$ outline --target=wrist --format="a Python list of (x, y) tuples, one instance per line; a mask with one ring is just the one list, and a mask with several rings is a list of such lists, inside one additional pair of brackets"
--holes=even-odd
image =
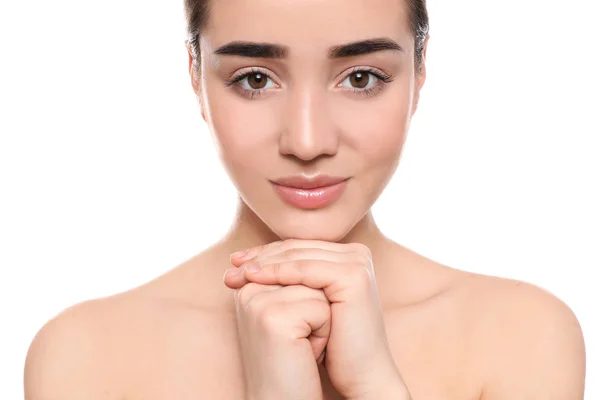
[(370, 393), (359, 397), (346, 399), (347, 400), (413, 400), (410, 394), (406, 388), (400, 387), (387, 387), (378, 392), (374, 393)]
[(349, 398), (346, 400), (413, 400), (407, 386), (401, 376), (401, 375), (395, 367), (385, 373), (380, 373), (376, 378), (371, 381), (373, 383), (368, 390), (363, 391), (360, 395)]
[(374, 396), (363, 399), (366, 400), (413, 400), (405, 384), (401, 381), (389, 385), (384, 387), (381, 391)]
[(413, 400), (407, 388), (403, 385), (398, 384), (396, 385), (391, 385), (381, 389), (381, 390), (363, 395), (359, 397), (346, 399), (349, 400)]

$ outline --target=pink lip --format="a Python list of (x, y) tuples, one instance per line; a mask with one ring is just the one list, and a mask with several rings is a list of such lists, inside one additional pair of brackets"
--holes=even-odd
[(303, 176), (296, 176), (279, 179), (272, 182), (276, 193), (287, 203), (295, 207), (303, 209), (316, 209), (325, 207), (333, 203), (340, 198), (343, 193), (349, 178), (332, 177), (325, 175), (319, 175), (311, 180)]

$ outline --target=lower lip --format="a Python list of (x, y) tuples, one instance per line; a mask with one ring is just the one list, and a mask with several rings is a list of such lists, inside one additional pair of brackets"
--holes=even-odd
[(311, 189), (302, 189), (274, 184), (273, 185), (275, 190), (282, 200), (295, 207), (303, 209), (316, 209), (325, 207), (333, 203), (339, 199), (344, 191), (347, 183), (347, 179), (337, 184)]

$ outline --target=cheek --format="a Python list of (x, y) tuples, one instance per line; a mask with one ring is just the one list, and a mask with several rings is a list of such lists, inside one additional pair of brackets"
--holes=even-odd
[(273, 138), (277, 132), (275, 122), (273, 106), (265, 106), (265, 102), (245, 100), (231, 91), (209, 86), (207, 96), (211, 100), (207, 105), (210, 117), (209, 124), (214, 135), (220, 158), (230, 173), (238, 177), (257, 170), (263, 171), (268, 158), (264, 154), (272, 148)]
[(411, 99), (410, 88), (398, 87), (388, 91), (377, 99), (366, 100), (362, 105), (358, 104), (352, 107), (346, 107), (343, 112), (345, 121), (343, 130), (346, 141), (353, 147), (363, 161), (370, 165), (381, 163), (388, 163), (398, 157), (405, 141), (409, 125), (411, 109)]

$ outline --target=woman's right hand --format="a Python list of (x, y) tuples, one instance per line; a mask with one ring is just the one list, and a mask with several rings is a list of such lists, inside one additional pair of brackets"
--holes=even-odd
[(238, 331), (245, 374), (245, 388), (246, 400), (317, 400), (323, 397), (318, 366), (323, 360), (330, 330), (330, 304), (322, 290), (317, 290), (301, 285), (282, 286), (249, 283), (234, 292)]

